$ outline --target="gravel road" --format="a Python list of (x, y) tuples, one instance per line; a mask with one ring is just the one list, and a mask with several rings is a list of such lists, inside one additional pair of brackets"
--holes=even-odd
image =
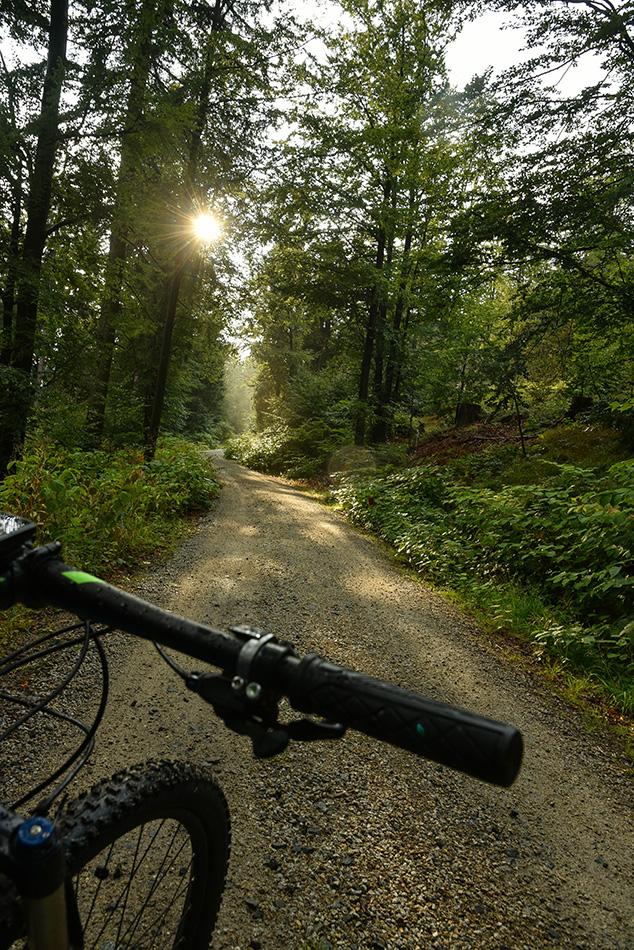
[(337, 514), (281, 482), (214, 457), (224, 487), (219, 502), (169, 564), (147, 574), (137, 589), (140, 596), (219, 629), (236, 622), (251, 622), (292, 641), (301, 653), (315, 652), (369, 674), (516, 725), (524, 732), (526, 751), (520, 779), (508, 791), (485, 785), (350, 732), (339, 742), (296, 745), (274, 760), (255, 760), (247, 739), (229, 734), (199, 698), (186, 694), (149, 645), (126, 641), (111, 651), (114, 676), (111, 703), (96, 755), (82, 777), (84, 785), (128, 762), (159, 756), (211, 763), (226, 791), (233, 817), (233, 855), (228, 887), (212, 947), (217, 950), (461, 950), (466, 948), (628, 950), (634, 949), (634, 785), (617, 753), (606, 742), (587, 737), (575, 713), (553, 698), (537, 692), (531, 679), (484, 645), (474, 626), (439, 596), (396, 568), (382, 546), (353, 529)]

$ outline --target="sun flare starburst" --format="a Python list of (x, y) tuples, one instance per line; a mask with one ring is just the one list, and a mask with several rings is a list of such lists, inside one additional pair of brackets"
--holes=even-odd
[(205, 243), (210, 243), (218, 239), (221, 233), (222, 229), (220, 221), (210, 212), (201, 212), (194, 218), (192, 223), (194, 232), (198, 241)]

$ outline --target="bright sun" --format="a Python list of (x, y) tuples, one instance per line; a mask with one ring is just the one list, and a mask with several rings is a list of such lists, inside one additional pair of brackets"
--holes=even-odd
[(217, 218), (212, 214), (208, 212), (201, 212), (193, 221), (193, 229), (199, 241), (204, 242), (212, 242), (218, 238), (221, 232), (221, 225)]

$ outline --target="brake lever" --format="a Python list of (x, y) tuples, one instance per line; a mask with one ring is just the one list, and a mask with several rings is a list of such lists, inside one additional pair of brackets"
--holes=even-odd
[(274, 694), (252, 688), (260, 684), (245, 684), (241, 677), (235, 677), (231, 680), (222, 674), (192, 673), (184, 680), (187, 687), (213, 706), (216, 713), (232, 731), (247, 736), (251, 739), (254, 755), (259, 758), (268, 758), (283, 752), (290, 741), (315, 741), (341, 738), (347, 727), (337, 723), (323, 723), (304, 718), (281, 724), (277, 719), (277, 699)]

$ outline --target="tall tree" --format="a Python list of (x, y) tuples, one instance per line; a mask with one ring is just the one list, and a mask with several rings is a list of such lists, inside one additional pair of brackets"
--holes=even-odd
[[(184, 172), (184, 195), (185, 205), (182, 209), (183, 218), (193, 218), (195, 211), (201, 147), (210, 112), (212, 83), (221, 66), (219, 59), (224, 59), (222, 43), (217, 41), (217, 34), (223, 30), (235, 4), (235, 0), (216, 0), (208, 14), (207, 39), (205, 46), (201, 81), (195, 106), (194, 119), (189, 136), (189, 142)], [(182, 284), (186, 271), (192, 260), (193, 247), (187, 241), (178, 251), (175, 257), (172, 272), (167, 278), (164, 322), (152, 409), (145, 441), (146, 458), (153, 458), (163, 410), (176, 313)]]
[(278, 240), (279, 247), (303, 246), (305, 257), (322, 258), (326, 248), (338, 247), (338, 259), (330, 258), (330, 280), (337, 274), (341, 285), (353, 281), (356, 293), (347, 295), (348, 317), (356, 368), (355, 441), (387, 438), (397, 404), (404, 390), (408, 346), (418, 324), (450, 308), (457, 277), (443, 262), (451, 237), (449, 224), (487, 165), (474, 142), (460, 138), (458, 113), (474, 106), (467, 95), (460, 104), (450, 93), (444, 69), (444, 50), (454, 30), (448, 7), (438, 3), (423, 8), (406, 0), (387, 3), (359, 2), (345, 3), (348, 20), (339, 35), (326, 37), (327, 60), (303, 78), (315, 97), (302, 103), (297, 115), (297, 142), (288, 144), (286, 162), (279, 166), (278, 200), (273, 215), (288, 232)]
[[(114, 354), (118, 317), (122, 304), (122, 284), (131, 228), (131, 196), (144, 171), (142, 159), (145, 116), (148, 106), (147, 87), (151, 70), (165, 53), (171, 33), (165, 29), (165, 22), (170, 20), (171, 0), (161, 4), (148, 0), (141, 0), (139, 7), (129, 19), (129, 45), (123, 60), (129, 80), (126, 106), (120, 134), (120, 154), (116, 189), (109, 240), (109, 251), (105, 271), (98, 328), (94, 384), (89, 403), (87, 426), (87, 435), (90, 442), (97, 443), (103, 438), (108, 390)], [(159, 26), (163, 27), (161, 39), (157, 37)]]
[[(47, 59), (42, 89), (37, 138), (26, 203), (26, 229), (19, 255), (20, 279), (16, 296), (16, 313), (12, 336), (10, 363), (14, 373), (7, 377), (3, 401), (4, 410), (0, 426), (0, 474), (4, 473), (14, 448), (24, 437), (32, 396), (30, 383), (35, 353), (35, 340), (42, 260), (47, 237), (47, 224), (50, 207), (55, 158), (58, 145), (61, 94), (66, 68), (66, 51), (68, 36), (68, 0), (51, 0), (49, 13)], [(11, 306), (12, 300), (10, 295), (4, 299), (7, 307)], [(8, 331), (8, 313), (5, 309), (5, 327)]]
[(178, 186), (178, 217), (183, 227), (183, 238), (177, 247), (166, 272), (164, 314), (161, 335), (161, 345), (150, 417), (145, 437), (146, 457), (152, 457), (159, 430), (168, 380), (173, 332), (183, 284), (193, 272), (196, 245), (192, 238), (192, 218), (209, 204), (220, 205), (243, 190), (246, 181), (254, 176), (262, 151), (261, 140), (275, 113), (274, 101), (279, 83), (277, 61), (284, 55), (289, 42), (295, 42), (295, 22), (281, 14), (272, 20), (254, 0), (215, 0), (209, 7), (196, 8), (195, 16), (202, 17), (197, 25), (202, 41), (197, 52), (198, 70), (189, 77), (191, 120), (187, 132), (181, 180)]
[[(494, 242), (502, 253), (499, 263), (516, 276), (517, 288), (513, 311), (529, 329), (524, 338), (531, 347), (539, 337), (583, 340), (588, 347), (586, 367), (597, 366), (591, 352), (599, 341), (605, 346), (630, 337), (634, 312), (634, 201), (634, 100), (632, 80), (634, 63), (634, 15), (630, 4), (619, 0), (539, 0), (526, 6), (504, 0), (498, 0), (496, 7), (516, 12), (516, 22), (524, 28), (528, 57), (502, 75), (488, 91), (488, 108), (482, 111), (482, 123), (503, 128), (508, 147), (500, 161), (499, 186), (475, 195), (455, 236), (466, 254), (477, 244), (486, 249)], [(572, 389), (591, 386), (597, 396), (618, 395), (618, 374), (593, 379), (572, 372), (568, 361), (565, 382)]]

